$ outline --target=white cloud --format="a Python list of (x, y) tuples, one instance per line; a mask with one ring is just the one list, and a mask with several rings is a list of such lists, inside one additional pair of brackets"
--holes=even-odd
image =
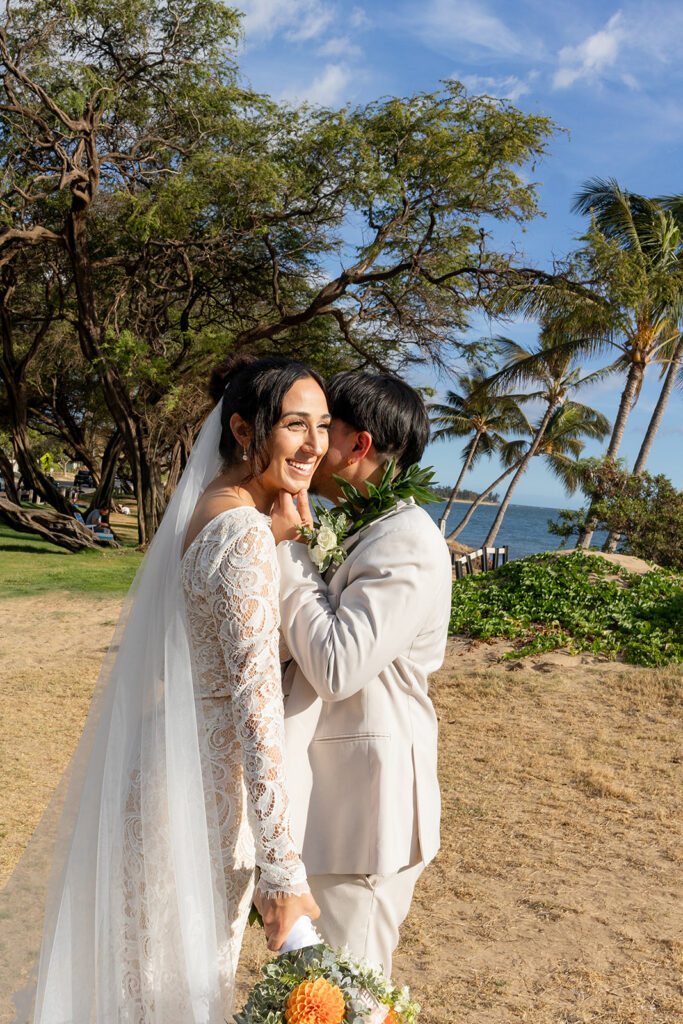
[(608, 70), (616, 65), (620, 51), (628, 35), (622, 17), (622, 12), (618, 11), (610, 19), (605, 27), (591, 35), (578, 45), (564, 47), (559, 53), (559, 66), (553, 77), (553, 86), (557, 89), (568, 88), (580, 79), (594, 81), (598, 79)]
[(299, 41), (314, 38), (322, 33), (332, 21), (334, 14), (332, 7), (321, 0), (242, 0), (240, 6), (245, 15), (244, 29), (247, 42), (257, 39), (270, 39), (282, 31), (289, 39)]
[(333, 63), (327, 65), (321, 73), (315, 77), (311, 83), (307, 85), (292, 86), (287, 89), (283, 98), (293, 102), (306, 100), (317, 105), (326, 106), (333, 106), (344, 102), (347, 98), (347, 88), (356, 75), (349, 66), (343, 63)]
[(329, 57), (340, 57), (348, 60), (361, 58), (363, 54), (362, 49), (351, 41), (351, 39), (347, 36), (329, 38), (317, 51), (318, 55)]
[(469, 92), (476, 94), (485, 94), (506, 99), (513, 103), (523, 96), (531, 92), (531, 82), (538, 77), (538, 72), (532, 72), (524, 79), (511, 75), (504, 77), (500, 77), (473, 75), (460, 75), (456, 73), (450, 77), (462, 82)]
[(349, 17), (349, 23), (351, 28), (356, 29), (365, 29), (371, 25), (371, 21), (366, 12), (363, 8), (357, 6), (353, 8)]
[(431, 0), (426, 6), (420, 9), (417, 18), (413, 12), (411, 19), (419, 34), (435, 47), (463, 50), (463, 44), (472, 44), (501, 55), (515, 55), (524, 52), (526, 48), (522, 40), (495, 15), (487, 11), (482, 4), (473, 0)]

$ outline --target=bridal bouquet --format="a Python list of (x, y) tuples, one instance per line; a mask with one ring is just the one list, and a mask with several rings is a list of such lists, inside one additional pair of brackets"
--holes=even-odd
[(263, 978), (253, 989), (243, 1010), (235, 1015), (233, 1024), (415, 1024), (420, 1007), (410, 999), (407, 988), (398, 989), (366, 961), (354, 958), (345, 950), (335, 951), (324, 945), (319, 944), (284, 954), (266, 964), (261, 971)]

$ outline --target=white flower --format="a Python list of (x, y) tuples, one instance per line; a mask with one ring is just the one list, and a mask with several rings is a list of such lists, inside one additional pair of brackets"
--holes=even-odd
[(327, 553), (333, 550), (337, 547), (338, 541), (336, 533), (329, 527), (324, 525), (317, 531), (316, 546), (322, 553)]
[(314, 544), (316, 545), (311, 546), (309, 550), (310, 556), (315, 565), (319, 568), (321, 565), (325, 557), (325, 552), (321, 550), (318, 544)]

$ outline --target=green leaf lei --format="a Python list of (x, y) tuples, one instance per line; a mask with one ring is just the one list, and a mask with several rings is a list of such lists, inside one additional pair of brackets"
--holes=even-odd
[(421, 469), (416, 462), (395, 477), (396, 459), (391, 459), (387, 464), (378, 486), (366, 481), (367, 496), (353, 485), (338, 476), (333, 477), (341, 488), (345, 500), (329, 512), (333, 515), (341, 513), (348, 517), (351, 524), (347, 530), (347, 535), (356, 532), (393, 508), (399, 500), (406, 500), (413, 497), (418, 504), (436, 502), (440, 500), (429, 488), (434, 476), (434, 471), (432, 467)]
[(420, 504), (440, 501), (429, 488), (435, 474), (431, 467), (422, 469), (415, 463), (395, 477), (396, 460), (392, 459), (386, 465), (379, 484), (375, 485), (366, 480), (367, 495), (339, 476), (334, 477), (344, 496), (344, 500), (331, 510), (319, 504), (313, 504), (313, 511), (318, 523), (313, 527), (299, 527), (300, 532), (310, 544), (309, 554), (322, 575), (333, 562), (338, 565), (347, 557), (341, 545), (344, 539), (388, 512), (401, 500), (413, 498)]

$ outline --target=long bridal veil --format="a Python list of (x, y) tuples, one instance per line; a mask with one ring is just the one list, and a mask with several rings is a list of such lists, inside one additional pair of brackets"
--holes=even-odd
[[(47, 873), (47, 853), (57, 807), (63, 801), (48, 883), (40, 953), (28, 985), (15, 999), (18, 1020), (42, 1024), (138, 1024), (136, 1008), (143, 1007), (146, 1024), (182, 1019), (190, 1024), (223, 1024), (220, 972), (233, 973), (227, 963), (229, 926), (222, 889), (212, 872), (211, 850), (221, 847), (211, 780), (202, 776), (198, 735), (202, 703), (194, 700), (180, 568), (183, 539), (198, 497), (221, 469), (218, 448), (221, 426), (220, 403), (204, 424), (179, 485), (131, 587), (93, 697), (84, 732), (57, 795), (2, 895), (0, 906), (0, 958), (12, 965), (17, 936), (29, 935), (36, 896)], [(1, 979), (13, 991), (21, 985), (16, 974)]]

